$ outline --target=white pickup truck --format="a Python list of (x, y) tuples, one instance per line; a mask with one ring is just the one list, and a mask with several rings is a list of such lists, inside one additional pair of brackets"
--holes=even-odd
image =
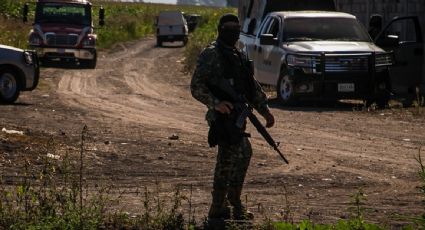
[(179, 11), (162, 11), (156, 19), (155, 25), (156, 29), (157, 45), (162, 47), (163, 42), (168, 42), (181, 41), (185, 47), (188, 41), (188, 31), (189, 33), (188, 25), (183, 13)]
[(262, 22), (253, 42), (242, 44), (243, 48), (254, 62), (255, 76), (260, 83), (276, 87), (278, 97), (283, 104), (294, 104), (300, 99), (315, 99), (326, 100), (349, 99), (362, 99), (368, 102), (376, 101), (380, 106), (386, 106), (390, 96), (389, 68), (393, 63), (393, 57), (392, 53), (387, 52), (374, 44), (366, 30), (353, 15), (345, 13), (321, 11), (283, 11), (269, 13)]
[(4, 103), (9, 104), (15, 102), (19, 96), (21, 91), (30, 91), (35, 89), (38, 84), (39, 76), (39, 67), (37, 55), (34, 51), (26, 51), (12, 47), (8, 46), (0, 45), (0, 103)]

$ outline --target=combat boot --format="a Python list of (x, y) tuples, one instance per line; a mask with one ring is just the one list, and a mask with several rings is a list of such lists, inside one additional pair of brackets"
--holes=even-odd
[(225, 220), (230, 219), (230, 209), (227, 204), (226, 195), (227, 191), (225, 190), (219, 190), (215, 189), (212, 193), (212, 203), (208, 214), (208, 218), (206, 222), (204, 224), (204, 230), (221, 230), (225, 229)]
[(243, 206), (240, 198), (242, 189), (242, 187), (230, 187), (228, 191), (228, 199), (230, 203), (233, 207), (232, 212), (234, 221), (235, 220), (253, 220), (254, 216), (252, 212), (247, 211), (246, 207)]
[(230, 208), (228, 207), (228, 203), (226, 199), (226, 191), (224, 190), (213, 190), (212, 194), (213, 200), (212, 198), (212, 203), (208, 214), (208, 218), (211, 219), (230, 219)]

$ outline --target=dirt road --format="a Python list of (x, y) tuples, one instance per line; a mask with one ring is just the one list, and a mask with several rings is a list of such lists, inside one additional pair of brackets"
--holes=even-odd
[[(215, 149), (208, 148), (206, 141), (207, 127), (203, 117), (206, 108), (192, 98), (189, 91), (190, 76), (182, 72), (182, 53), (184, 48), (172, 45), (164, 48), (155, 47), (152, 38), (120, 46), (110, 51), (101, 53), (96, 70), (61, 69), (46, 68), (42, 70), (42, 82), (36, 91), (22, 94), (17, 105), (0, 106), (0, 128), (24, 130), (29, 136), (43, 134), (65, 139), (76, 147), (82, 127), (88, 124), (90, 137), (85, 157), (87, 164), (86, 173), (88, 181), (95, 183), (108, 183), (116, 185), (124, 194), (119, 205), (131, 213), (138, 213), (142, 208), (142, 199), (133, 191), (144, 186), (153, 187), (157, 181), (164, 196), (172, 193), (177, 185), (181, 185), (185, 194), (193, 185), (193, 201), (198, 219), (205, 216), (209, 207), (213, 168), (215, 163)], [(396, 219), (394, 214), (407, 215), (417, 215), (423, 212), (422, 196), (419, 191), (420, 182), (418, 176), (419, 165), (415, 160), (421, 146), (425, 146), (425, 118), (407, 110), (353, 111), (351, 104), (342, 104), (331, 108), (311, 106), (284, 108), (272, 100), (272, 112), (276, 115), (277, 125), (269, 131), (281, 143), (281, 148), (291, 163), (286, 166), (274, 151), (267, 146), (252, 127), (248, 127), (253, 136), (254, 154), (246, 181), (244, 192), (247, 196), (248, 206), (261, 220), (261, 213), (275, 219), (289, 209), (295, 221), (309, 218), (315, 221), (329, 223), (349, 216), (352, 197), (360, 188), (367, 196), (364, 206), (366, 219), (396, 225), (406, 221)], [(18, 144), (10, 143), (5, 146), (7, 135), (1, 132), (0, 153), (0, 166), (5, 177), (11, 176), (16, 170), (17, 163), (8, 159), (19, 161), (19, 157), (7, 153), (20, 148)], [(177, 140), (169, 139), (173, 135), (178, 136)]]

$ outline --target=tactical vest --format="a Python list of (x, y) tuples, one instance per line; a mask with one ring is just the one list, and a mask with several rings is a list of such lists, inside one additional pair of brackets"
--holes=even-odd
[[(252, 68), (251, 62), (242, 54), (238, 50), (234, 49), (232, 50), (224, 48), (217, 42), (214, 47), (217, 53), (223, 67), (223, 72), (221, 77), (229, 81), (229, 83), (234, 89), (238, 93), (245, 96), (248, 100), (252, 99), (255, 92), (255, 85)], [(215, 97), (216, 97), (220, 100), (224, 100), (229, 101), (234, 103), (233, 99), (230, 97), (217, 86), (211, 85), (209, 87)]]

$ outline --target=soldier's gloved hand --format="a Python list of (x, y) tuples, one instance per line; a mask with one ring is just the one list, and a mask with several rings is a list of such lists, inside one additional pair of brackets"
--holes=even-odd
[(233, 109), (233, 107), (232, 103), (231, 103), (227, 101), (223, 101), (219, 102), (219, 103), (215, 105), (214, 109), (219, 112), (223, 114), (230, 114), (232, 109)]
[(269, 111), (262, 116), (265, 118), (266, 122), (266, 127), (269, 128), (273, 127), (275, 123), (275, 119), (273, 115), (272, 115), (270, 111)]

